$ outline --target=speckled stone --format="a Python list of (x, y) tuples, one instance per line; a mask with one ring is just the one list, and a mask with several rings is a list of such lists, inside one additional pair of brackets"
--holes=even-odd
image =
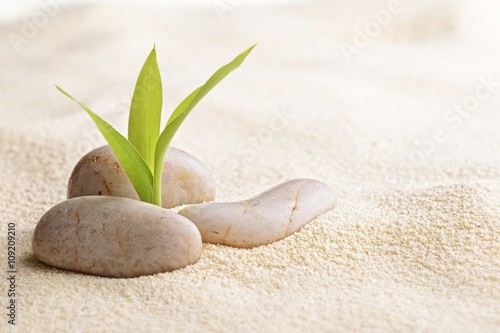
[(196, 262), (201, 254), (202, 242), (199, 231), (193, 223), (184, 217), (161, 207), (126, 198), (103, 196), (87, 196), (70, 199), (51, 208), (40, 220), (35, 228), (32, 245), (35, 256), (42, 262), (48, 265), (64, 269), (108, 277), (134, 277), (176, 270)]
[[(217, 187), (216, 183), (208, 168), (200, 161), (193, 156), (179, 149), (169, 147), (164, 162), (164, 171), (162, 175), (162, 207), (169, 208), (181, 205), (211, 201), (215, 199)], [(107, 145), (93, 150), (80, 159), (73, 170), (68, 183), (67, 198), (95, 195), (125, 197), (140, 200), (133, 186), (110, 146)]]

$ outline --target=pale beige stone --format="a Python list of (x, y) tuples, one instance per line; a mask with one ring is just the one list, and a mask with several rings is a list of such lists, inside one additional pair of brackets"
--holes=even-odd
[[(133, 186), (110, 146), (107, 145), (93, 150), (80, 159), (73, 170), (68, 183), (67, 198), (96, 195), (125, 197), (140, 200)], [(162, 177), (162, 207), (169, 208), (181, 205), (215, 200), (217, 185), (208, 168), (201, 162), (190, 154), (169, 146), (164, 163), (164, 171)]]
[(331, 188), (322, 182), (310, 179), (296, 179), (276, 186), (263, 193), (244, 201), (227, 203), (208, 203), (191, 205), (178, 212), (192, 221), (200, 230), (203, 241), (237, 247), (248, 248), (271, 243), (290, 235), (295, 232), (318, 216), (333, 208), (336, 203), (336, 197)]
[(41, 219), (35, 228), (32, 245), (35, 256), (42, 262), (48, 265), (64, 269), (108, 277), (134, 277), (170, 271), (195, 263), (199, 258), (202, 246), (200, 234), (195, 225), (186, 218), (164, 208), (127, 198), (104, 196), (87, 196), (70, 199), (51, 208)]

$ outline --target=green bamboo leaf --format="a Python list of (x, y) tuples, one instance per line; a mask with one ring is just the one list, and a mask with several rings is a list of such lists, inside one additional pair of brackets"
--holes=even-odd
[(114, 152), (126, 172), (141, 200), (149, 203), (153, 203), (153, 175), (149, 168), (135, 147), (123, 136), (110, 125), (96, 114), (61, 88), (56, 85), (56, 88), (62, 93), (75, 102), (86, 111), (95, 123), (102, 134)]
[(198, 93), (192, 99), (189, 104), (183, 103), (192, 96), (190, 94), (174, 111), (167, 122), (166, 127), (178, 117), (185, 113), (189, 113), (208, 92), (209, 92), (221, 81), (230, 73), (240, 66), (245, 59), (248, 55), (253, 49), (256, 45), (255, 43), (254, 45), (240, 54), (234, 59), (229, 63), (223, 66), (219, 69), (208, 79), (206, 83), (198, 88), (195, 92), (198, 91)]
[(165, 128), (159, 137), (156, 145), (154, 170), (153, 199), (155, 204), (161, 203), (161, 177), (163, 170), (163, 162), (166, 152), (171, 141), (176, 132), (184, 120), (192, 110), (205, 95), (230, 73), (241, 65), (245, 59), (255, 46), (255, 45), (243, 52), (230, 62), (219, 69), (208, 79), (206, 83), (198, 88), (182, 101), (172, 114), (168, 120)]
[(162, 102), (162, 86), (161, 77), (156, 57), (156, 50), (153, 48), (142, 68), (138, 77), (134, 91), (129, 115), (128, 132), (128, 141), (135, 147), (146, 163), (153, 173), (156, 143), (158, 139), (160, 130)]

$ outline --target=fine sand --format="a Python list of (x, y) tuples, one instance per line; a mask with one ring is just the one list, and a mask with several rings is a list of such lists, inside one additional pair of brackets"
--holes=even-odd
[[(29, 32), (24, 20), (0, 26), (0, 183), (1, 313), (0, 332), (8, 332), (7, 230), (9, 223), (16, 228), (16, 332), (465, 332), (500, 332), (500, 47), (498, 41), (500, 5), (493, 1), (402, 1), (395, 7), (387, 1), (355, 1), (326, 1), (272, 8), (253, 8), (244, 2), (220, 16), (214, 8), (194, 9), (171, 7), (72, 7), (56, 10), (43, 26)], [(318, 179), (332, 186), (338, 195), (338, 206), (282, 241), (249, 250), (206, 244), (198, 263), (175, 272), (130, 279), (109, 279), (59, 270), (36, 261), (30, 245), (34, 227), (45, 211), (65, 199), (67, 178), (81, 155), (105, 143), (86, 114), (54, 88), (57, 83), (125, 133), (129, 101), (139, 70), (155, 42), (164, 85), (164, 119), (183, 98), (205, 81), (214, 70), (257, 41), (258, 45), (244, 63), (201, 102), (182, 126), (172, 144), (204, 161), (220, 183), (217, 201), (246, 199), (287, 179), (306, 177)], [(360, 34), (366, 28), (370, 37)]]

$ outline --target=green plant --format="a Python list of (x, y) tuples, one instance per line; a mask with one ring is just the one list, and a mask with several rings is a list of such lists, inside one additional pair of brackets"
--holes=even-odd
[(161, 206), (161, 178), (163, 171), (163, 163), (166, 152), (173, 137), (184, 120), (191, 111), (206, 94), (231, 72), (240, 66), (255, 45), (240, 54), (230, 62), (219, 69), (203, 84), (186, 97), (173, 111), (165, 126), (164, 130), (160, 133), (162, 101), (162, 87), (161, 78), (156, 58), (155, 46), (143, 65), (135, 87), (129, 114), (128, 133), (128, 139), (121, 134), (105, 121), (80, 102), (56, 85), (57, 89), (84, 109), (92, 119), (116, 155), (142, 201)]

